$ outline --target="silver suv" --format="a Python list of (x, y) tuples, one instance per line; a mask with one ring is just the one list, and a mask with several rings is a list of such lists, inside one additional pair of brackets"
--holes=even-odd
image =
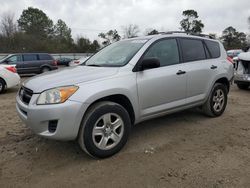
[(88, 59), (84, 66), (74, 67), (43, 74), (30, 79), (24, 82), (16, 98), (17, 103), (16, 108), (20, 117), (36, 134), (48, 138), (60, 140), (71, 140), (78, 139), (81, 148), (93, 157), (102, 158), (108, 157), (118, 152), (126, 143), (132, 126), (142, 121), (193, 107), (200, 107), (206, 115), (213, 117), (219, 116), (224, 112), (227, 102), (227, 95), (229, 91), (230, 81), (233, 77), (233, 66), (227, 59), (227, 55), (222, 44), (218, 41), (202, 37), (183, 34), (170, 33), (124, 40), (109, 45)]

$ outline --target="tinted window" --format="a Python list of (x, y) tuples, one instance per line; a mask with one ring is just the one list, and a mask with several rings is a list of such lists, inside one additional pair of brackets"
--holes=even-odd
[(218, 42), (205, 40), (205, 43), (210, 53), (212, 58), (218, 58), (220, 55), (220, 49), (219, 44)]
[(186, 61), (194, 61), (199, 60), (206, 59), (205, 51), (204, 48), (203, 44), (201, 40), (187, 39), (180, 39), (181, 43), (183, 56), (183, 60)]
[(24, 54), (23, 56), (23, 60), (26, 61), (36, 61), (37, 59), (37, 55), (35, 54)]
[(39, 59), (42, 60), (52, 60), (52, 57), (48, 54), (39, 54)]
[(144, 58), (155, 57), (159, 59), (160, 61), (161, 66), (166, 66), (175, 64), (179, 63), (179, 56), (177, 43), (175, 39), (165, 39), (167, 40), (162, 40), (154, 44), (150, 48), (145, 55)]

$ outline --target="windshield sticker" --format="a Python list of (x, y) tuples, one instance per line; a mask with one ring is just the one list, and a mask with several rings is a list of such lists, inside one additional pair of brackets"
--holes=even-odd
[(132, 43), (144, 43), (148, 41), (144, 39), (145, 40), (134, 40), (130, 42)]

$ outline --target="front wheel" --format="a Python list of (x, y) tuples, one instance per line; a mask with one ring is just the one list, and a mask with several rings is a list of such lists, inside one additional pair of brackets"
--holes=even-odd
[(227, 92), (228, 94), (227, 87), (223, 84), (219, 83), (215, 83), (209, 96), (206, 102), (203, 104), (202, 109), (204, 113), (205, 114), (211, 117), (216, 117), (222, 115), (226, 107), (227, 103)]
[(99, 102), (90, 107), (90, 108), (86, 114), (81, 126), (79, 134), (78, 141), (82, 149), (91, 156), (99, 158), (105, 158), (113, 155), (120, 151), (126, 143), (130, 132), (131, 126), (130, 118), (128, 112), (120, 105), (116, 103), (110, 102)]

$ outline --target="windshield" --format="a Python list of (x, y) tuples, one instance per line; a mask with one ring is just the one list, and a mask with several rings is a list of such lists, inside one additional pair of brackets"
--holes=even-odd
[(0, 57), (0, 62), (1, 60), (0, 64), (1, 63), (6, 59), (12, 55), (6, 55), (2, 57)]
[(126, 65), (139, 50), (147, 41), (148, 40), (137, 39), (132, 40), (120, 41), (112, 44), (104, 48), (96, 54), (91, 57), (86, 61), (86, 65), (89, 66), (96, 66), (115, 67), (120, 67)]

